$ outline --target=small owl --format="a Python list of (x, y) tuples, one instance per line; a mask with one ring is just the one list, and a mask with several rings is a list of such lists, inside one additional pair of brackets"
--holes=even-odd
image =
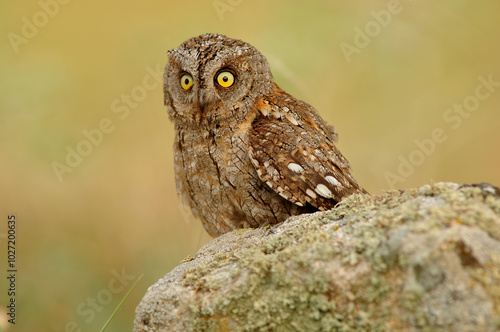
[(282, 222), (290, 216), (333, 208), (342, 199), (354, 193), (367, 193), (353, 178), (349, 163), (334, 144), (337, 138), (334, 128), (326, 124), (313, 107), (283, 91), (274, 81), (267, 60), (253, 45), (218, 34), (206, 34), (188, 40), (175, 49), (169, 51), (164, 78), (164, 93), (169, 115), (175, 126), (174, 160), (177, 190), (183, 201), (202, 222), (208, 233), (214, 237), (239, 228), (257, 227)]

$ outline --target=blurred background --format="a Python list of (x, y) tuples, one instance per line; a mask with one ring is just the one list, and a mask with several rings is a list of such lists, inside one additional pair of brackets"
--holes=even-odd
[[(500, 3), (449, 0), (436, 2), (403, 0), (351, 2), (313, 1), (262, 1), (228, 0), (171, 2), (151, 1), (44, 0), (8, 3), (0, 13), (0, 129), (0, 267), (0, 326), (3, 331), (98, 331), (138, 277), (145, 274), (106, 331), (129, 331), (133, 328), (134, 311), (148, 287), (211, 239), (198, 221), (181, 208), (175, 190), (172, 147), (174, 132), (163, 103), (161, 80), (167, 52), (189, 38), (208, 32), (217, 32), (252, 43), (268, 58), (277, 83), (290, 93), (314, 106), (339, 131), (339, 147), (352, 164), (355, 177), (372, 194), (442, 181), (500, 183), (500, 20)], [(7, 287), (6, 271), (7, 215), (15, 214), (17, 222), (17, 325), (6, 323)]]

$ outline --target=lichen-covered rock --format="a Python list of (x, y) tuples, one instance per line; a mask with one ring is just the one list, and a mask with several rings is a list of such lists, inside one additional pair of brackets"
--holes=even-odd
[(220, 236), (201, 248), (195, 257), (178, 266), (149, 289), (136, 310), (135, 331), (407, 331), (494, 331), (500, 328), (500, 197), (492, 186), (460, 186), (452, 183), (438, 183), (404, 191), (389, 192), (382, 196), (354, 195), (343, 201), (334, 210), (291, 218), (281, 225), (264, 229), (240, 230)]

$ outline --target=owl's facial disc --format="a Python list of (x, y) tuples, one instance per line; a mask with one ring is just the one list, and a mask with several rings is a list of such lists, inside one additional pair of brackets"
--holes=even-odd
[(248, 110), (252, 109), (254, 100), (273, 91), (273, 79), (265, 57), (252, 46), (240, 40), (230, 39), (223, 36), (207, 34), (190, 39), (168, 53), (169, 61), (166, 68), (164, 89), (165, 95), (165, 103), (170, 106), (169, 111), (172, 116), (190, 118), (221, 118), (220, 109), (228, 110), (227, 115), (233, 118), (244, 119)]

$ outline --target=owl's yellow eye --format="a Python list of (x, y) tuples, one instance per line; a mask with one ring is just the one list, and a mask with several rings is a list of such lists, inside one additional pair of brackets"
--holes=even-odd
[(193, 84), (193, 79), (191, 75), (186, 73), (187, 74), (182, 75), (181, 79), (180, 80), (181, 86), (184, 90), (188, 90)]
[(222, 71), (217, 75), (216, 82), (222, 87), (227, 88), (233, 85), (234, 83), (235, 78), (233, 74), (229, 71)]

